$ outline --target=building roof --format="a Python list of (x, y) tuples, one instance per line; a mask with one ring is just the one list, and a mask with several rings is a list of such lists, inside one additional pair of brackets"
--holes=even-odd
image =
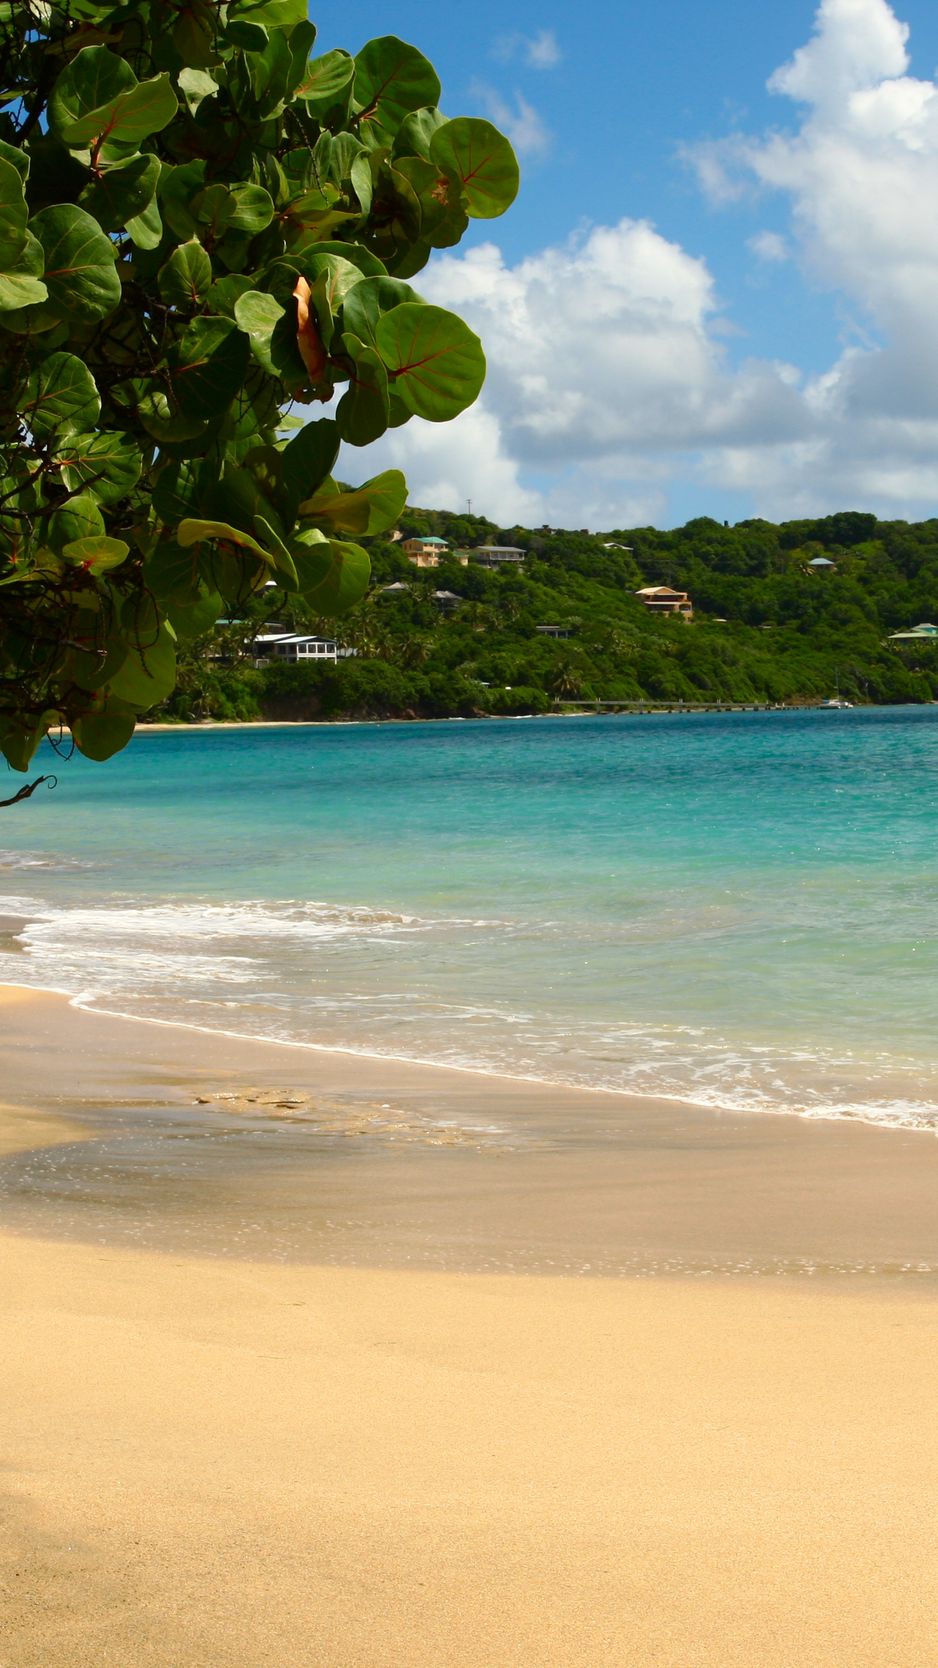
[(430, 544), (444, 546), (448, 543), (446, 540), (437, 536), (411, 535), (411, 540), (425, 544)]
[(808, 567), (817, 568), (832, 568), (837, 565), (831, 559), (824, 557), (817, 557), (810, 560), (807, 564)]
[(648, 586), (635, 591), (636, 596), (657, 596), (678, 599), (683, 599), (687, 597), (687, 592), (677, 591), (667, 586)]
[(490, 554), (518, 555), (523, 556), (527, 553), (520, 547), (493, 545), (489, 544), (476, 547), (477, 553)]

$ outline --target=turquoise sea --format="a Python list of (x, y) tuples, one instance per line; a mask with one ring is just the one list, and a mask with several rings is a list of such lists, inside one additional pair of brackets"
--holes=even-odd
[(899, 709), (552, 719), (139, 733), (126, 753), (104, 766), (42, 758), (60, 787), (0, 815), (0, 980), (65, 991), (87, 1006), (188, 1025), (739, 1109), (938, 1127), (938, 709)]

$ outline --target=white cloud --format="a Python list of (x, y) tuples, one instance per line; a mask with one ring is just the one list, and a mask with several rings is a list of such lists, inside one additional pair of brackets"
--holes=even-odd
[(554, 32), (549, 29), (542, 29), (532, 36), (516, 33), (500, 36), (494, 46), (493, 55), (503, 63), (519, 59), (532, 69), (543, 70), (554, 68), (561, 60), (562, 55)]
[(517, 89), (512, 96), (512, 102), (507, 101), (494, 87), (482, 82), (475, 82), (472, 88), (473, 94), (481, 103), (489, 118), (509, 139), (518, 155), (532, 158), (544, 155), (551, 148), (552, 136), (541, 115)]
[(791, 251), (786, 239), (778, 233), (765, 230), (749, 238), (747, 246), (759, 260), (772, 264), (783, 263), (790, 259)]
[(847, 344), (820, 375), (763, 357), (733, 365), (715, 283), (708, 266), (643, 220), (596, 228), (510, 265), (494, 244), (440, 257), (418, 282), (429, 299), (460, 312), (484, 339), (490, 367), (482, 404), (450, 429), (411, 424), (382, 444), (382, 455), (409, 468), (424, 502), (472, 503), (498, 521), (607, 527), (667, 518), (667, 494), (676, 478), (749, 495), (754, 512), (774, 517), (860, 506), (886, 515), (919, 517), (938, 511), (938, 127), (938, 85), (909, 76), (905, 27), (884, 0), (822, 0), (813, 37), (771, 80), (775, 92), (797, 102), (794, 128), (707, 147), (703, 174), (719, 192), (776, 192), (790, 208), (790, 234), (758, 232), (748, 246), (763, 262), (795, 257), (812, 280), (829, 288), (852, 325)]

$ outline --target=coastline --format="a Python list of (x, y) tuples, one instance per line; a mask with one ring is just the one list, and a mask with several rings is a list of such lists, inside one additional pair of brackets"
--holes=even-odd
[[(7, 1206), (0, 1242), (0, 1389), (7, 1412), (1, 1569), (6, 1651), (19, 1668), (66, 1668), (112, 1660), (150, 1668), (258, 1668), (287, 1660), (301, 1668), (528, 1668), (689, 1668), (921, 1668), (932, 1648), (938, 1605), (931, 1527), (938, 1505), (938, 1452), (923, 1406), (938, 1337), (935, 1272), (901, 1270), (895, 1259), (935, 1245), (938, 1147), (909, 1132), (706, 1113), (579, 1093), (556, 1106), (544, 1088), (423, 1067), (230, 1041), (71, 1008), (66, 998), (3, 986), (4, 1102), (0, 1109), (0, 1178)], [(628, 1278), (597, 1278), (585, 1233), (643, 1251)], [(571, 1279), (530, 1254), (568, 1243)], [(291, 1221), (294, 1243), (235, 1229)], [(585, 1119), (577, 1139), (558, 1139), (573, 1110)]]

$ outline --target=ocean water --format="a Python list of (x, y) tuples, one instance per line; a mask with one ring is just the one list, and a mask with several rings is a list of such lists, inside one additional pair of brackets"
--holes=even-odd
[(187, 1025), (721, 1107), (938, 1128), (938, 708), (677, 715), (143, 733), (107, 766), (42, 758), (61, 784), (0, 817), (0, 980), (65, 991), (85, 1006)]

